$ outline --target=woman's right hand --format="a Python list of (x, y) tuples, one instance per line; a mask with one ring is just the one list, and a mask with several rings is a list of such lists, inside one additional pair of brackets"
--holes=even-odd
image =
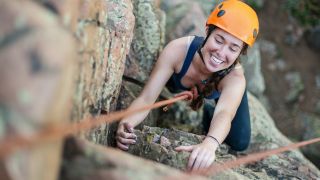
[(124, 122), (126, 123), (120, 123), (118, 127), (118, 129), (116, 135), (117, 147), (122, 150), (127, 151), (129, 149), (129, 145), (137, 143), (136, 142), (137, 136), (135, 135), (133, 131), (134, 131), (133, 126), (128, 123)]

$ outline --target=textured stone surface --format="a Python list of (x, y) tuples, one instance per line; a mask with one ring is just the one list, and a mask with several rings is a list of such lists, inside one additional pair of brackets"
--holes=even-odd
[(285, 98), (287, 103), (294, 103), (298, 101), (301, 95), (303, 90), (304, 90), (304, 84), (302, 81), (302, 80), (301, 76), (299, 72), (290, 72), (286, 74), (285, 78), (288, 82), (290, 88), (288, 91), (288, 93)]
[[(134, 79), (134, 82), (124, 79), (122, 82), (121, 89), (119, 94), (117, 106), (117, 110), (124, 110), (129, 107), (133, 100), (137, 98), (139, 94), (142, 90), (144, 84), (139, 84), (142, 82), (136, 82)], [(136, 127), (134, 128), (141, 129), (144, 125), (151, 126), (158, 126), (157, 121), (159, 114), (160, 109), (153, 109), (155, 110), (151, 110), (147, 117), (146, 117), (142, 123), (141, 123)], [(111, 123), (110, 126), (108, 137), (108, 145), (110, 145), (114, 147), (116, 146), (115, 137), (116, 132), (118, 127), (118, 122), (114, 122), (116, 123)]]
[(241, 56), (241, 62), (245, 70), (245, 74), (247, 85), (247, 89), (256, 96), (258, 97), (262, 96), (265, 89), (265, 85), (264, 78), (261, 71), (261, 57), (260, 52), (259, 43), (256, 43), (253, 47), (248, 49), (247, 55)]
[[(303, 125), (302, 126), (304, 130), (303, 136), (301, 140), (308, 140), (314, 138), (320, 137), (320, 120), (319, 116), (310, 114), (309, 114), (304, 113), (299, 116), (301, 119)], [(320, 150), (320, 143), (318, 143), (316, 144), (304, 147), (302, 150), (305, 155), (319, 168), (320, 166), (320, 153), (319, 148)]]
[(73, 32), (76, 31), (77, 26), (78, 22), (78, 19), (80, 11), (80, 2), (83, 2), (83, 0), (32, 0), (39, 3), (51, 13), (59, 15), (59, 19), (62, 24), (72, 30)]
[(307, 38), (306, 38), (308, 43), (310, 47), (314, 48), (315, 50), (319, 50), (320, 48), (320, 25), (318, 25), (307, 32)]
[(207, 178), (194, 175), (186, 174), (179, 171), (154, 162), (135, 157), (119, 150), (104, 147), (81, 140), (67, 140), (65, 148), (63, 165), (62, 167), (59, 179), (66, 180), (71, 180), (75, 179), (80, 180), (85, 180), (94, 179), (99, 180), (108, 179), (112, 180), (135, 179), (139, 180), (144, 179), (153, 179), (157, 180), (164, 179), (186, 179), (184, 180), (193, 179), (199, 180)]
[[(77, 90), (75, 94), (75, 106), (73, 114), (73, 119), (77, 120), (94, 115), (98, 115), (102, 112), (107, 113), (114, 110), (116, 105), (116, 101), (119, 93), (125, 64), (126, 55), (128, 54), (133, 34), (134, 21), (134, 17), (132, 13), (132, 5), (130, 1), (126, 0), (116, 1), (85, 0), (81, 1), (78, 27), (75, 34), (79, 42), (79, 67), (80, 71), (78, 79)], [(88, 133), (85, 136), (92, 141), (101, 144), (107, 144), (107, 135), (109, 130), (108, 126), (104, 124)]]
[[(1, 126), (0, 135), (0, 140), (4, 140), (4, 137), (10, 137), (19, 135), (28, 138), (43, 129), (59, 124), (67, 123), (70, 119), (69, 114), (71, 110), (73, 86), (75, 71), (76, 49), (74, 40), (71, 34), (61, 27), (57, 18), (42, 7), (31, 1), (21, 1), (17, 0), (7, 1), (0, 0), (0, 5), (0, 73), (0, 122)], [(15, 152), (6, 158), (4, 163), (9, 175), (13, 179), (39, 180), (46, 179), (56, 179), (60, 161), (61, 141), (45, 142), (40, 146), (35, 147), (27, 150)]]
[[(138, 137), (137, 142), (134, 146), (130, 146), (129, 153), (159, 162), (179, 169), (185, 170), (188, 159), (189, 153), (184, 152), (180, 153), (174, 151), (174, 148), (180, 145), (192, 145), (200, 143), (203, 137), (181, 131), (173, 131), (168, 129), (164, 129), (155, 127), (154, 128), (145, 126), (142, 131), (136, 130), (135, 133)], [(164, 143), (165, 140), (168, 143)]]
[(205, 36), (205, 24), (207, 16), (208, 16), (213, 8), (220, 1), (214, 0), (216, 1), (204, 0), (178, 0), (174, 1), (161, 1), (161, 8), (165, 11), (167, 16), (166, 21), (166, 41), (168, 42), (174, 39), (184, 36), (190, 35), (194, 35)]
[[(127, 108), (134, 99), (138, 96), (141, 91), (150, 74), (154, 64), (155, 63), (164, 43), (164, 36), (165, 16), (159, 8), (159, 0), (133, 0), (133, 12), (135, 16), (135, 26), (133, 34), (133, 38), (130, 49), (130, 53), (128, 55), (126, 60), (125, 71), (124, 73), (127, 78), (130, 78), (130, 80), (123, 81), (120, 94), (118, 98), (117, 109), (120, 110)], [(153, 110), (146, 119), (138, 128), (142, 127), (144, 125), (148, 125), (155, 126), (156, 122), (158, 110)], [(110, 126), (109, 135), (110, 142), (109, 145), (115, 145), (112, 141), (115, 132), (117, 128), (116, 122)]]
[[(141, 131), (135, 131), (136, 135), (138, 136), (137, 143), (129, 148), (129, 152), (136, 155), (162, 163), (179, 169), (185, 169), (189, 157), (189, 153), (185, 152), (179, 153), (173, 150), (174, 148), (180, 145), (188, 145), (197, 144), (201, 141), (202, 137), (184, 132), (159, 128), (146, 127)], [(229, 171), (218, 174), (221, 178), (225, 179), (228, 174), (228, 178), (237, 179), (247, 178), (252, 179), (296, 178), (299, 179), (315, 179), (320, 177), (320, 171), (311, 163), (298, 151), (290, 151), (279, 155), (270, 157), (252, 164), (245, 165), (234, 169), (231, 175)], [(230, 151), (227, 145), (224, 144), (218, 149), (216, 162), (220, 163), (226, 160), (230, 160), (234, 159), (239, 155), (246, 155), (255, 152), (276, 148), (287, 145), (291, 142), (277, 130), (272, 119), (270, 117), (262, 105), (251, 95), (249, 95), (250, 114), (252, 119), (252, 142), (248, 150), (240, 153)]]
[[(71, 1), (51, 0), (38, 0), (30, 1), (14, 0), (8, 1), (0, 0), (0, 64), (0, 105), (0, 138), (18, 133), (27, 137), (38, 130), (54, 123), (67, 122), (69, 117), (71, 97), (70, 93), (74, 92), (74, 108), (72, 118), (75, 123), (85, 117), (107, 113), (115, 109), (116, 104), (124, 108), (135, 98), (140, 90), (136, 85), (122, 82), (122, 76), (125, 66), (127, 74), (144, 82), (163, 45), (165, 18), (159, 8), (160, 0), (137, 0), (133, 1), (125, 0), (114, 1), (84, 0)], [(180, 179), (197, 178), (156, 163), (136, 158), (122, 152), (89, 143), (82, 140), (80, 145), (75, 147), (65, 156), (62, 166), (61, 179), (161, 179), (165, 178)], [(316, 179), (320, 177), (318, 170), (296, 150), (218, 174), (214, 179)], [(132, 153), (184, 170), (189, 153), (177, 153), (172, 149), (179, 144), (193, 144), (201, 142), (201, 136), (179, 131), (174, 131), (157, 128), (151, 128), (136, 132), (139, 136), (138, 145), (129, 148)], [(56, 142), (45, 146), (38, 146), (33, 149), (15, 154), (0, 164), (0, 177), (9, 176), (14, 179), (56, 179), (60, 152), (61, 142)], [(227, 145), (222, 145), (217, 154), (217, 163), (253, 152), (279, 147), (291, 143), (275, 127), (274, 123), (261, 104), (253, 97), (249, 95), (250, 111), (252, 122), (252, 143), (247, 151), (240, 153), (230, 151)], [(191, 32), (188, 28), (198, 24), (203, 15), (208, 13), (215, 3), (209, 0), (189, 1), (176, 0), (178, 1), (161, 1), (174, 6), (168, 19), (180, 27), (179, 32)], [(92, 142), (107, 145), (111, 137), (109, 125), (103, 125), (84, 135)], [(200, 120), (199, 114), (185, 113), (185, 108), (177, 111), (173, 108), (175, 112), (171, 119), (183, 119), (182, 123), (198, 125), (187, 118)], [(121, 83), (124, 91), (121, 98), (117, 101)], [(77, 90), (73, 91), (72, 77), (76, 78)], [(72, 75), (75, 66), (79, 69), (78, 74)], [(134, 31), (134, 12), (137, 24)], [(192, 19), (193, 12), (199, 15)], [(152, 117), (150, 122), (156, 121), (156, 117)], [(9, 170), (2, 176), (3, 169)], [(134, 35), (134, 43), (130, 44)], [(71, 63), (75, 58), (77, 63)], [(77, 47), (73, 44), (77, 40)], [(181, 127), (187, 131), (191, 129)]]
[(164, 13), (157, 7), (157, 1), (151, 0), (132, 0), (134, 8), (133, 12), (135, 16), (136, 20), (133, 40), (132, 40), (130, 52), (126, 62), (126, 66), (125, 75), (129, 76), (135, 79), (142, 81), (146, 81), (148, 78), (153, 67), (153, 66), (157, 59), (164, 43), (165, 17)]
[[(198, 111), (195, 111), (190, 108), (189, 103), (190, 102), (184, 101), (180, 101), (170, 105), (167, 112), (160, 111), (163, 112), (159, 114), (159, 117), (157, 122), (158, 126), (166, 128), (171, 128), (188, 132), (196, 133), (197, 134), (201, 133), (203, 129), (202, 126), (203, 113), (202, 108)], [(173, 95), (172, 95), (168, 97), (173, 97)]]

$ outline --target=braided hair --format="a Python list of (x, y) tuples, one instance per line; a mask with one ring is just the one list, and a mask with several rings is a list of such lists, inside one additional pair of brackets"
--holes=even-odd
[[(202, 106), (204, 102), (204, 98), (210, 95), (213, 91), (213, 90), (218, 89), (219, 82), (234, 69), (235, 65), (239, 62), (240, 62), (240, 57), (238, 57), (233, 64), (228, 67), (228, 68), (212, 73), (212, 74), (207, 81), (204, 88), (202, 90), (196, 85), (198, 92), (199, 96), (195, 99), (193, 99), (190, 105), (190, 106), (193, 110), (197, 110)], [(204, 46), (208, 39), (210, 35), (216, 27), (217, 26), (211, 25), (209, 25), (208, 28), (208, 32), (206, 37), (202, 44), (199, 47), (197, 51), (202, 61), (203, 61), (203, 57), (201, 52), (201, 48)], [(249, 45), (246, 45), (242, 48), (241, 53), (242, 54), (246, 54), (246, 53), (248, 46)]]

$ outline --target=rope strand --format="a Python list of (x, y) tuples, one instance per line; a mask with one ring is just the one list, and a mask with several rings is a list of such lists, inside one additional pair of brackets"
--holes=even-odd
[(113, 112), (109, 114), (100, 116), (95, 118), (89, 118), (82, 120), (78, 123), (70, 124), (68, 125), (58, 126), (47, 128), (42, 130), (38, 133), (30, 137), (17, 136), (8, 138), (3, 140), (0, 144), (0, 159), (3, 159), (11, 153), (19, 149), (28, 148), (37, 144), (44, 142), (44, 141), (55, 140), (66, 137), (66, 136), (71, 135), (84, 130), (86, 131), (91, 129), (103, 123), (110, 123), (118, 121), (124, 117), (131, 115), (135, 113), (140, 112), (151, 109), (153, 109), (169, 104), (185, 99), (189, 98), (188, 94), (182, 96), (176, 97), (168, 100), (160, 101), (156, 103), (142, 107), (133, 109), (129, 109), (121, 111)]
[[(166, 105), (174, 103), (178, 101), (186, 99), (190, 99), (190, 93), (186, 92), (180, 96), (170, 99), (158, 102), (153, 104), (138, 108), (114, 112), (94, 118), (89, 118), (81, 120), (79, 123), (76, 123), (65, 125), (56, 126), (48, 128), (42, 130), (38, 133), (32, 136), (28, 137), (19, 136), (11, 137), (4, 139), (0, 144), (0, 160), (6, 157), (15, 151), (23, 149), (32, 147), (41, 143), (60, 139), (65, 137), (76, 133), (82, 131), (86, 131), (91, 129), (103, 123), (110, 123), (118, 121), (124, 117), (131, 115), (135, 113), (157, 108)], [(202, 175), (213, 175), (225, 170), (236, 167), (241, 165), (258, 161), (269, 156), (281, 153), (286, 151), (304, 146), (315, 143), (320, 142), (320, 137), (310, 140), (304, 141), (275, 149), (262, 152), (256, 153), (230, 161), (228, 161), (223, 164), (214, 164), (208, 168), (203, 170), (195, 171), (191, 173)]]
[(240, 166), (249, 163), (255, 162), (265, 158), (269, 156), (278, 154), (287, 151), (294, 149), (311, 144), (315, 143), (320, 142), (320, 137), (309, 140), (304, 141), (275, 149), (265, 151), (257, 153), (252, 154), (244, 157), (239, 158), (235, 160), (231, 160), (223, 163), (224, 164), (214, 164), (209, 167), (209, 168), (202, 170), (194, 171), (193, 173), (201, 175), (204, 175), (209, 176), (214, 175), (222, 171)]

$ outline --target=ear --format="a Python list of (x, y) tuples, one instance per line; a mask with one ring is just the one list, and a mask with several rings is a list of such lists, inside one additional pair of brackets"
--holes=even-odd
[(206, 35), (208, 35), (208, 29), (209, 29), (207, 25), (205, 29), (206, 31)]

